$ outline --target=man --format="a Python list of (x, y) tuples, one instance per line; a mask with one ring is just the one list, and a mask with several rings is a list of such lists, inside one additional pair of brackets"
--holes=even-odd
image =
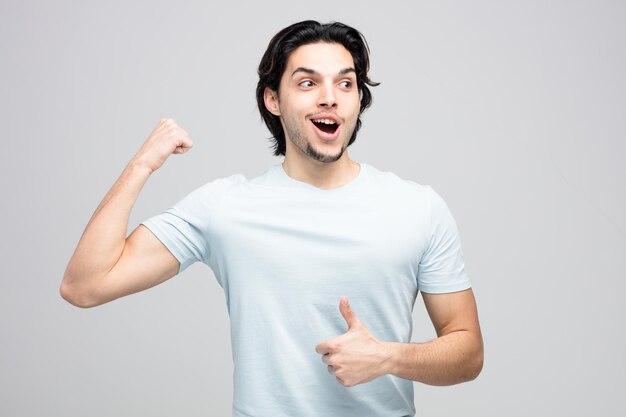
[[(262, 116), (275, 139), (275, 155), (284, 155), (284, 162), (270, 167), (263, 175), (249, 180), (240, 175), (215, 180), (189, 194), (178, 204), (138, 226), (126, 239), (125, 232), (131, 208), (149, 175), (160, 167), (171, 153), (184, 153), (193, 146), (188, 134), (171, 119), (161, 120), (94, 213), (68, 265), (61, 288), (62, 297), (79, 307), (92, 307), (164, 282), (198, 260), (210, 266), (224, 291), (230, 316), (234, 366), (234, 416), (414, 416), (412, 380), (435, 385), (448, 385), (475, 379), (482, 367), (483, 349), (475, 302), (465, 268), (456, 226), (447, 206), (433, 190), (350, 159), (347, 148), (356, 138), (361, 114), (371, 103), (368, 49), (360, 32), (340, 23), (324, 24), (306, 20), (285, 28), (272, 39), (259, 67), (257, 99)], [(439, 337), (426, 343), (411, 343), (412, 310), (419, 290)]]

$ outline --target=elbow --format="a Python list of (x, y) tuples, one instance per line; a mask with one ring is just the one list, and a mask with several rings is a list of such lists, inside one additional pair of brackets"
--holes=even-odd
[(483, 347), (481, 342), (480, 348), (472, 356), (470, 360), (466, 369), (466, 373), (464, 376), (464, 382), (474, 381), (480, 374), (483, 368), (484, 360), (484, 352)]
[(484, 360), (484, 355), (482, 351), (480, 353), (476, 355), (476, 357), (473, 362), (468, 376), (468, 382), (476, 379), (480, 374), (483, 368)]
[(73, 305), (80, 308), (91, 308), (100, 305), (94, 299), (94, 298), (90, 296), (88, 292), (80, 289), (76, 288), (76, 285), (71, 285), (71, 278), (66, 275), (64, 277), (59, 290), (60, 295), (64, 300)]

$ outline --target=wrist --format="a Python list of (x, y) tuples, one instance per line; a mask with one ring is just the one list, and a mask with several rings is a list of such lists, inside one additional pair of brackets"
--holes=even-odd
[(150, 165), (139, 160), (132, 160), (127, 166), (126, 170), (133, 174), (137, 174), (147, 176), (151, 175), (155, 170)]
[(382, 375), (391, 374), (393, 375), (395, 373), (397, 360), (400, 354), (399, 349), (400, 344), (391, 342), (381, 342), (382, 346), (381, 350), (383, 355), (383, 359), (381, 363), (381, 367)]

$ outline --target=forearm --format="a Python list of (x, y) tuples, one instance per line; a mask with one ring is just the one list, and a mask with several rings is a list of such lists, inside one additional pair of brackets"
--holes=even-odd
[(61, 291), (64, 297), (70, 293), (79, 294), (84, 293), (94, 281), (105, 275), (115, 264), (120, 257), (124, 249), (129, 217), (134, 204), (151, 171), (147, 166), (131, 161), (98, 206), (88, 223), (68, 265), (64, 275)]
[(388, 373), (402, 378), (421, 382), (430, 385), (451, 385), (472, 380), (477, 377), (482, 368), (483, 360), (483, 346), (481, 336), (468, 331), (456, 331), (440, 337), (425, 343), (407, 343), (387, 342), (386, 345), (389, 350), (390, 358), (388, 362)]
[[(189, 150), (193, 144), (187, 132), (172, 119), (161, 119), (94, 212), (83, 233), (66, 269), (60, 289), (61, 296), (69, 302), (79, 307), (91, 307), (151, 287), (173, 276), (179, 265), (177, 261), (160, 242), (155, 246), (155, 236), (145, 238), (147, 232), (138, 228), (128, 239), (126, 235), (130, 213), (141, 190), (152, 172), (160, 168), (168, 157), (173, 154), (182, 154)], [(151, 262), (153, 269), (143, 267), (143, 262)]]

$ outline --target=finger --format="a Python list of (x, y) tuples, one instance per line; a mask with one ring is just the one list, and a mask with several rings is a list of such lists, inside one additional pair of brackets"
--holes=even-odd
[(358, 319), (351, 308), (347, 297), (341, 297), (339, 309), (344, 319), (348, 325), (348, 329), (350, 329), (357, 324)]
[(189, 135), (185, 135), (183, 138), (181, 146), (185, 148), (186, 149), (193, 147), (193, 141), (187, 136)]
[(176, 147), (174, 153), (184, 153), (186, 152), (193, 147), (193, 143), (191, 140), (187, 139), (188, 140), (183, 139), (181, 143)]
[(316, 346), (315, 350), (318, 354), (323, 355), (329, 352), (326, 343), (322, 342)]
[(181, 153), (187, 150), (193, 146), (193, 142), (187, 134), (182, 134), (177, 130), (169, 134), (170, 140), (174, 143), (172, 143), (175, 147), (174, 153)]

